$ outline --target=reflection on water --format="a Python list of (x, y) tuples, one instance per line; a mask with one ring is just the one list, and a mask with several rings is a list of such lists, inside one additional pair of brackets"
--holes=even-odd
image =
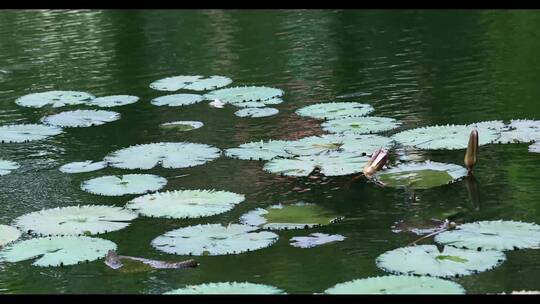
[[(55, 89), (87, 91), (97, 96), (128, 94), (142, 97), (137, 103), (116, 108), (123, 119), (99, 127), (67, 129), (63, 134), (44, 141), (0, 146), (1, 157), (19, 162), (22, 168), (0, 179), (0, 223), (4, 225), (20, 215), (45, 208), (82, 204), (103, 204), (121, 206), (132, 197), (100, 197), (79, 190), (80, 183), (88, 178), (127, 172), (112, 168), (80, 174), (62, 174), (57, 167), (72, 161), (100, 160), (108, 153), (131, 145), (163, 141), (186, 141), (211, 144), (223, 149), (260, 139), (294, 139), (323, 133), (317, 120), (301, 119), (293, 112), (300, 107), (322, 101), (358, 101), (374, 105), (374, 114), (403, 120), (403, 129), (429, 125), (517, 118), (540, 119), (539, 54), (540, 13), (520, 11), (249, 11), (221, 10), (163, 11), (33, 10), (35, 11), (0, 11), (0, 124), (35, 123), (42, 117), (65, 109), (32, 109), (15, 106), (14, 99), (29, 93)], [(463, 221), (510, 219), (540, 223), (538, 154), (528, 153), (526, 144), (481, 146), (474, 176), (454, 184), (417, 192), (421, 200), (410, 202), (405, 191), (378, 187), (362, 180), (351, 182), (349, 177), (330, 178), (326, 183), (282, 177), (262, 171), (263, 162), (238, 160), (222, 157), (203, 166), (176, 170), (157, 168), (143, 172), (169, 177), (167, 189), (217, 189), (246, 194), (246, 201), (226, 213), (202, 219), (175, 220), (137, 219), (128, 228), (101, 236), (117, 243), (121, 254), (164, 260), (177, 258), (152, 249), (149, 241), (168, 230), (195, 224), (236, 222), (247, 211), (285, 201), (315, 202), (346, 217), (342, 222), (315, 230), (280, 232), (280, 240), (271, 247), (242, 255), (199, 258), (200, 268), (176, 271), (159, 270), (122, 276), (106, 267), (101, 261), (64, 268), (35, 268), (28, 262), (0, 265), (0, 293), (160, 293), (189, 284), (224, 281), (244, 281), (273, 285), (290, 293), (317, 293), (343, 281), (386, 274), (375, 266), (374, 260), (381, 253), (410, 243), (416, 237), (391, 232), (394, 222), (434, 218), (453, 218)], [(233, 85), (265, 85), (284, 89), (284, 103), (278, 105), (279, 115), (257, 119), (237, 118), (231, 108), (216, 109), (202, 103), (180, 108), (154, 107), (148, 101), (164, 94), (147, 87), (152, 82), (163, 77), (185, 74), (224, 75), (233, 78)], [(527, 250), (508, 253), (508, 261), (495, 270), (455, 280), (472, 293), (494, 293), (524, 289), (537, 290), (540, 276), (539, 251)], [(431, 160), (462, 164), (464, 151), (420, 151), (394, 150), (390, 161)], [(290, 247), (290, 237), (318, 232), (345, 235), (346, 241), (309, 249)], [(158, 124), (175, 120), (197, 120), (205, 123), (203, 128), (186, 132), (164, 132)]]

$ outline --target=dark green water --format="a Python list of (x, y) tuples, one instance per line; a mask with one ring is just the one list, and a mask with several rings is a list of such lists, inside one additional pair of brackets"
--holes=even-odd
[[(341, 95), (361, 92), (370, 94), (338, 100), (367, 102), (375, 107), (374, 115), (401, 119), (406, 128), (436, 124), (461, 123), (500, 119), (540, 119), (540, 11), (158, 11), (150, 11), (0, 11), (0, 70), (5, 70), (0, 75), (0, 123), (34, 123), (47, 113), (69, 109), (34, 109), (18, 107), (13, 101), (24, 94), (55, 89), (86, 91), (98, 96), (128, 94), (142, 97), (138, 103), (111, 109), (122, 114), (122, 119), (99, 127), (67, 129), (64, 133), (44, 141), (0, 145), (0, 158), (18, 161), (22, 168), (0, 178), (0, 224), (7, 224), (20, 215), (45, 208), (83, 204), (123, 205), (134, 196), (115, 198), (97, 196), (79, 190), (81, 180), (129, 171), (110, 168), (89, 173), (63, 174), (57, 168), (70, 161), (99, 160), (112, 151), (138, 143), (185, 141), (205, 143), (224, 149), (258, 139), (291, 139), (322, 133), (318, 121), (298, 118), (294, 113), (297, 108), (313, 103), (334, 100)], [(303, 193), (290, 191), (297, 186), (306, 187), (307, 180), (281, 177), (262, 171), (263, 163), (222, 158), (194, 168), (135, 171), (158, 174), (170, 180), (165, 190), (214, 188), (246, 194), (246, 201), (224, 214), (193, 220), (136, 219), (128, 228), (99, 236), (116, 242), (120, 254), (170, 260), (187, 258), (162, 253), (150, 247), (150, 240), (167, 231), (194, 224), (236, 222), (244, 212), (284, 201), (302, 200), (316, 203), (343, 214), (345, 221), (315, 230), (279, 232), (280, 240), (271, 247), (242, 255), (197, 257), (201, 267), (188, 270), (122, 274), (105, 267), (103, 260), (64, 268), (34, 268), (29, 261), (0, 265), (0, 293), (160, 293), (190, 284), (226, 281), (245, 281), (272, 285), (291, 293), (319, 293), (339, 282), (386, 274), (374, 265), (376, 256), (415, 240), (415, 236), (396, 234), (389, 229), (394, 222), (405, 219), (439, 217), (461, 211), (461, 221), (508, 219), (540, 223), (540, 154), (528, 153), (526, 144), (482, 146), (475, 173), (480, 193), (479, 206), (470, 201), (464, 181), (420, 192), (420, 200), (409, 205), (404, 191), (379, 187), (359, 181), (348, 186), (349, 177), (332, 178), (328, 185), (307, 185), (313, 190)], [(283, 88), (285, 102), (277, 106), (281, 113), (268, 118), (250, 119), (235, 117), (233, 108), (213, 109), (205, 103), (176, 108), (152, 106), (149, 99), (166, 94), (149, 88), (150, 82), (167, 76), (191, 75), (226, 75), (234, 80), (233, 85), (262, 85)], [(540, 250), (508, 251), (506, 262), (493, 270), (456, 279), (470, 293), (493, 293), (540, 289)], [(289, 246), (289, 237), (313, 232), (340, 233), (348, 238), (344, 241), (307, 250)], [(174, 120), (201, 120), (205, 127), (187, 132), (165, 132), (158, 124)], [(462, 164), (464, 150), (425, 152), (422, 158)]]

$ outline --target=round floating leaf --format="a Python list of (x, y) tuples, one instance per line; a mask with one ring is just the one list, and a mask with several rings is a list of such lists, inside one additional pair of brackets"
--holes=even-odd
[(529, 146), (529, 152), (538, 153), (540, 153), (540, 141), (537, 142)]
[(15, 125), (10, 125), (0, 126), (0, 142), (5, 143), (18, 143), (44, 139), (50, 136), (58, 135), (63, 132), (62, 128), (55, 126), (49, 126), (38, 124), (19, 124)]
[(200, 165), (219, 157), (221, 153), (219, 149), (209, 145), (186, 142), (168, 142), (164, 143), (156, 143), (136, 145), (116, 151), (106, 156), (104, 160), (114, 167), (126, 169), (150, 169), (160, 164), (165, 168), (185, 168)]
[(304, 229), (326, 225), (336, 222), (340, 217), (330, 210), (315, 204), (303, 203), (295, 203), (297, 204), (285, 205), (280, 204), (271, 206), (265, 209), (258, 208), (245, 214), (240, 218), (240, 223), (265, 229), (279, 230), (284, 229)]
[(368, 116), (370, 117), (356, 117), (340, 119), (336, 119), (324, 122), (321, 126), (324, 130), (331, 133), (352, 134), (361, 134), (376, 133), (391, 130), (398, 127), (402, 124), (395, 119), (392, 118)]
[(273, 105), (282, 103), (284, 101), (280, 98), (274, 98), (263, 101), (255, 101), (239, 102), (231, 103), (233, 106), (241, 108), (263, 108), (267, 106), (268, 105)]
[(418, 246), (404, 247), (389, 251), (379, 256), (376, 260), (377, 266), (382, 269), (390, 272), (404, 274), (427, 275), (441, 277), (451, 277), (468, 275), (484, 271), (489, 270), (500, 265), (506, 258), (503, 252), (497, 251), (484, 251), (480, 252), (473, 250), (460, 249), (447, 246), (446, 245), (441, 253), (435, 245), (420, 245)]
[(368, 104), (364, 104), (355, 102), (331, 102), (329, 103), (320, 103), (311, 105), (298, 109), (296, 112), (299, 116), (308, 117), (319, 119), (323, 119), (328, 120), (341, 118), (354, 117), (364, 116), (370, 113), (374, 110), (372, 106)]
[(214, 89), (223, 87), (233, 82), (231, 79), (223, 76), (211, 76), (207, 78), (203, 76), (196, 75), (194, 76), (177, 76), (164, 78), (156, 81), (150, 84), (150, 88), (161, 91), (176, 91), (181, 89), (201, 91)]
[(17, 229), (14, 227), (9, 226), (5, 225), (0, 225), (0, 247), (1, 247), (7, 244), (16, 240), (21, 236), (21, 232)]
[(151, 194), (138, 197), (127, 203), (126, 208), (132, 209), (144, 216), (155, 217), (178, 218), (194, 218), (198, 217), (209, 216), (226, 212), (230, 210), (245, 199), (244, 195), (226, 191), (204, 190), (177, 190)]
[(16, 162), (5, 160), (0, 160), (0, 176), (9, 174), (13, 170), (17, 169), (21, 166), (16, 163)]
[(116, 112), (111, 111), (95, 110), (76, 110), (74, 111), (68, 111), (44, 117), (40, 120), (45, 124), (58, 126), (63, 127), (88, 127), (102, 125), (108, 122), (116, 121), (116, 120), (120, 119), (120, 114)]
[(460, 285), (454, 282), (438, 278), (407, 276), (403, 275), (399, 276), (390, 275), (390, 276), (375, 277), (363, 279), (359, 279), (343, 283), (338, 284), (333, 287), (326, 290), (325, 293), (330, 294), (465, 294), (464, 288)]
[(273, 108), (266, 107), (262, 108), (247, 108), (240, 110), (236, 111), (234, 114), (239, 117), (248, 117), (255, 118), (266, 117), (278, 114), (280, 110)]
[(219, 224), (207, 224), (203, 225), (191, 226), (170, 231), (152, 241), (152, 246), (159, 250), (167, 253), (183, 255), (216, 255), (237, 254), (267, 247), (278, 241), (278, 235), (274, 233), (265, 231), (261, 232), (252, 232), (257, 228), (245, 225), (231, 224), (227, 226), (223, 226)]
[(527, 143), (535, 141), (540, 140), (540, 120), (511, 120), (511, 124), (507, 125), (501, 133), (499, 138), (494, 141), (496, 143), (508, 144), (511, 143)]
[(499, 138), (501, 131), (504, 125), (501, 121), (490, 121), (467, 125), (457, 125), (435, 126), (422, 127), (403, 131), (393, 135), (392, 138), (397, 142), (407, 146), (413, 146), (419, 149), (431, 150), (444, 149), (450, 150), (467, 148), (469, 137), (472, 130), (476, 128), (479, 134), (479, 139), (478, 144), (481, 145), (489, 144)]
[(129, 104), (136, 103), (139, 99), (139, 97), (130, 95), (111, 95), (113, 96), (108, 96), (100, 97), (93, 99), (86, 103), (88, 105), (102, 107), (112, 107), (121, 106)]
[(299, 237), (295, 237), (291, 238), (291, 245), (295, 247), (304, 248), (310, 248), (314, 247), (333, 242), (341, 241), (345, 240), (345, 237), (341, 235), (330, 235), (322, 233), (313, 233), (308, 236)]
[(89, 161), (75, 162), (69, 163), (64, 165), (59, 168), (60, 171), (64, 173), (77, 173), (90, 172), (102, 169), (106, 167), (107, 167), (107, 163), (102, 161), (100, 162), (94, 162), (87, 160)]
[(225, 150), (225, 155), (229, 157), (234, 158), (245, 160), (269, 160), (279, 156), (282, 157), (291, 157), (291, 155), (284, 150), (285, 146), (289, 143), (289, 141), (277, 140), (270, 140), (265, 142), (261, 140), (260, 142), (254, 142), (246, 143), (241, 145), (237, 148), (230, 148)]
[(86, 261), (93, 261), (105, 257), (109, 250), (116, 250), (116, 244), (108, 240), (81, 236), (64, 236), (62, 237), (47, 237), (30, 239), (9, 245), (0, 252), (0, 260), (11, 262), (17, 262), (32, 259), (37, 259), (32, 265), (41, 267), (74, 265)]
[(172, 95), (168, 95), (159, 97), (151, 100), (151, 104), (158, 106), (184, 106), (193, 104), (198, 103), (204, 100), (204, 98), (202, 95), (190, 94), (174, 94)]
[(496, 221), (483, 221), (459, 225), (455, 230), (447, 231), (437, 235), (435, 241), (439, 243), (456, 247), (474, 249), (485, 249), (502, 251), (507, 250), (529, 248), (535, 248), (540, 246), (540, 226), (536, 224), (513, 221), (505, 221), (500, 220)]
[(95, 98), (95, 96), (85, 92), (71, 91), (47, 91), (49, 92), (34, 93), (23, 96), (17, 99), (15, 102), (17, 105), (25, 107), (40, 108), (47, 105), (52, 105), (52, 107), (60, 107), (68, 105), (72, 105), (83, 104)]
[(334, 176), (347, 175), (362, 172), (363, 167), (369, 158), (356, 155), (351, 153), (337, 152), (330, 152), (317, 155), (305, 156), (301, 156), (289, 159), (275, 158), (268, 162), (263, 168), (265, 170), (271, 173), (280, 174), (286, 176), (292, 176), (296, 177), (307, 176), (316, 168), (320, 169), (320, 173), (326, 176)]
[(170, 122), (161, 124), (160, 127), (168, 129), (173, 129), (177, 131), (189, 131), (195, 129), (201, 128), (204, 124), (202, 122), (196, 121), (173, 121), (175, 122)]
[(137, 217), (136, 213), (117, 207), (97, 205), (87, 205), (83, 206), (73, 206), (49, 209), (33, 212), (19, 217), (14, 220), (14, 225), (18, 228), (31, 234), (48, 236), (53, 235), (91, 235), (109, 232), (119, 230), (128, 226), (130, 221)]
[(266, 100), (271, 102), (268, 104), (276, 104), (278, 97), (282, 96), (284, 92), (280, 89), (268, 87), (260, 86), (246, 86), (242, 87), (234, 87), (216, 90), (208, 93), (204, 97), (209, 100), (213, 100), (217, 99), (227, 103), (233, 104), (237, 106), (238, 103), (247, 102), (261, 102), (266, 104)]
[(234, 282), (221, 282), (217, 283), (210, 283), (198, 285), (189, 285), (183, 288), (177, 289), (164, 293), (169, 295), (180, 294), (249, 294), (253, 295), (260, 294), (285, 294), (284, 291), (272, 286), (245, 282), (240, 283)]
[(346, 152), (358, 155), (371, 155), (376, 150), (380, 148), (387, 149), (393, 144), (391, 138), (375, 135), (353, 135), (329, 134), (327, 135), (305, 137), (294, 141), (290, 141), (285, 147), (285, 151), (293, 155), (314, 155), (329, 151)]
[(81, 185), (81, 189), (84, 191), (95, 194), (109, 196), (121, 196), (127, 194), (141, 194), (156, 191), (164, 187), (167, 183), (167, 179), (156, 175), (148, 174), (126, 174), (128, 175), (104, 176), (84, 181)]
[(426, 189), (451, 183), (467, 175), (467, 170), (463, 167), (457, 165), (441, 163), (429, 161), (423, 162), (413, 162), (401, 164), (393, 168), (381, 171), (376, 174), (375, 178), (387, 186), (392, 187), (401, 187), (415, 189)]

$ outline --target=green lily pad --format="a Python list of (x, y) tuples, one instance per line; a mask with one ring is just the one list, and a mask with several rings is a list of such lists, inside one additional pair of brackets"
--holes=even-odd
[(205, 98), (209, 100), (213, 100), (217, 99), (221, 101), (235, 105), (245, 102), (261, 102), (266, 104), (267, 100), (271, 102), (267, 104), (276, 104), (276, 99), (282, 96), (284, 92), (280, 89), (268, 87), (260, 86), (246, 86), (242, 87), (234, 87), (216, 90), (210, 92), (205, 95)]
[(285, 146), (289, 143), (289, 141), (277, 140), (270, 140), (266, 142), (262, 140), (258, 142), (252, 142), (243, 144), (236, 148), (230, 148), (225, 150), (225, 155), (229, 157), (234, 158), (245, 160), (270, 160), (277, 157), (291, 157), (291, 155), (284, 150)]
[(318, 246), (329, 243), (341, 241), (345, 240), (345, 237), (341, 235), (330, 235), (322, 233), (313, 233), (308, 236), (300, 236), (294, 237), (290, 239), (290, 245), (294, 247), (303, 248), (310, 248)]
[(324, 130), (331, 133), (350, 134), (368, 134), (381, 132), (391, 130), (398, 127), (402, 124), (394, 118), (367, 116), (369, 117), (356, 117), (341, 119), (335, 119), (324, 122), (321, 126)]
[(398, 276), (390, 275), (389, 276), (375, 277), (363, 279), (359, 279), (343, 283), (338, 284), (333, 287), (326, 290), (325, 293), (330, 294), (465, 294), (464, 288), (460, 285), (454, 282), (438, 278), (409, 276), (402, 275)]
[(9, 174), (13, 170), (17, 169), (21, 166), (15, 162), (6, 160), (0, 160), (0, 176)]
[(73, 265), (87, 261), (93, 261), (105, 257), (109, 250), (116, 250), (116, 244), (108, 240), (83, 236), (62, 236), (60, 237), (49, 237), (35, 238), (10, 244), (0, 251), (0, 261), (13, 262), (18, 262), (32, 259), (36, 259), (32, 265), (41, 267), (56, 266), (64, 266)]
[(40, 108), (45, 106), (50, 105), (55, 108), (70, 105), (74, 105), (83, 104), (88, 102), (95, 98), (95, 96), (91, 94), (85, 92), (71, 91), (47, 91), (49, 92), (32, 93), (18, 98), (15, 102), (17, 105), (25, 107)]
[(120, 196), (128, 194), (144, 194), (144, 193), (156, 191), (164, 187), (167, 183), (167, 179), (156, 175), (148, 174), (126, 174), (128, 175), (107, 176), (103, 176), (85, 181), (81, 184), (81, 189), (84, 191), (95, 194), (109, 196)]
[(97, 126), (120, 119), (120, 114), (116, 112), (111, 111), (95, 110), (76, 110), (74, 111), (67, 111), (52, 115), (43, 117), (41, 120), (44, 124), (57, 126), (64, 127), (86, 127)]
[(21, 236), (21, 232), (17, 229), (14, 227), (9, 226), (5, 225), (0, 225), (0, 247), (1, 247), (16, 240)]
[(389, 272), (402, 274), (427, 275), (441, 277), (454, 277), (468, 275), (492, 269), (500, 265), (506, 258), (503, 252), (493, 250), (489, 251), (479, 251), (463, 249), (445, 246), (441, 253), (435, 245), (421, 245), (417, 246), (405, 247), (389, 251), (381, 255), (376, 259), (376, 263), (379, 268)]
[(69, 163), (64, 165), (59, 168), (60, 171), (64, 173), (77, 173), (90, 172), (102, 169), (108, 166), (106, 162), (93, 162), (89, 160), (88, 161), (76, 162)]
[(419, 163), (414, 162), (401, 164), (392, 168), (378, 172), (375, 176), (376, 179), (385, 185), (391, 187), (415, 189), (427, 189), (451, 183), (467, 175), (467, 170), (459, 165), (449, 164), (427, 161)]
[(540, 140), (540, 120), (511, 120), (510, 124), (507, 125), (502, 131), (499, 138), (498, 138), (492, 142), (496, 143), (508, 144), (513, 143), (529, 143), (535, 141)]
[(272, 286), (245, 282), (240, 283), (236, 282), (221, 282), (217, 283), (210, 283), (198, 285), (189, 285), (183, 288), (173, 290), (163, 293), (167, 295), (184, 294), (249, 294), (253, 295), (266, 294), (285, 294), (284, 291)]
[(540, 246), (540, 225), (515, 221), (505, 221), (500, 220), (496, 221), (483, 221), (459, 225), (453, 230), (444, 232), (435, 236), (435, 241), (439, 243), (456, 247), (483, 250), (501, 250), (499, 251), (528, 248), (536, 248)]
[(305, 137), (294, 141), (289, 141), (285, 147), (285, 151), (292, 155), (299, 156), (319, 154), (323, 152), (345, 152), (354, 154), (361, 156), (371, 155), (376, 150), (380, 148), (387, 149), (392, 146), (392, 141), (390, 138), (376, 135), (358, 135), (350, 134), (346, 135), (338, 134), (328, 134), (326, 135)]
[(0, 142), (5, 143), (19, 143), (45, 139), (48, 137), (57, 135), (63, 132), (62, 128), (55, 126), (50, 126), (38, 124), (17, 124), (15, 125), (8, 125), (0, 126)]
[(190, 90), (202, 91), (206, 90), (210, 90), (222, 87), (232, 83), (232, 81), (230, 78), (222, 76), (214, 76), (206, 77), (198, 75), (190, 76), (183, 75), (181, 76), (177, 76), (164, 78), (153, 82), (150, 84), (150, 88), (161, 91), (176, 91), (181, 89)]
[(176, 121), (172, 122), (169, 122), (161, 124), (160, 127), (167, 129), (173, 129), (176, 131), (188, 131), (200, 128), (204, 125), (202, 122), (196, 121)]
[(158, 106), (174, 106), (172, 107), (180, 106), (184, 106), (193, 104), (198, 103), (204, 100), (204, 98), (202, 95), (192, 94), (175, 94), (171, 95), (168, 95), (155, 98), (151, 100), (151, 104)]
[(239, 117), (245, 117), (258, 118), (271, 116), (275, 115), (279, 113), (279, 110), (274, 108), (266, 107), (262, 107), (264, 108), (247, 108), (236, 111), (234, 114)]
[(536, 142), (535, 143), (530, 145), (528, 149), (530, 153), (531, 152), (536, 153), (540, 153), (540, 141)]
[(299, 109), (295, 112), (300, 116), (328, 120), (351, 117), (365, 116), (373, 111), (374, 109), (371, 105), (354, 102), (330, 102), (328, 103), (321, 103), (310, 105)]
[(136, 103), (139, 99), (139, 97), (130, 95), (111, 95), (113, 96), (109, 96), (99, 97), (86, 102), (86, 104), (91, 106), (106, 107), (113, 107)]

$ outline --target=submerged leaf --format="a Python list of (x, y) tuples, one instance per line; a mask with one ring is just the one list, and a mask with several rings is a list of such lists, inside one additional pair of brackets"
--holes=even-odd
[(328, 103), (321, 103), (310, 105), (299, 109), (295, 112), (300, 116), (309, 117), (319, 119), (323, 119), (328, 120), (341, 118), (354, 117), (364, 116), (370, 113), (374, 110), (372, 106), (368, 104), (364, 104), (355, 102), (330, 102)]
[(415, 189), (426, 189), (443, 185), (453, 182), (467, 175), (467, 170), (460, 166), (452, 164), (448, 164), (429, 161), (419, 163), (415, 162), (405, 163), (389, 169), (378, 172), (375, 176), (375, 178), (386, 186), (395, 187), (401, 187)]
[(52, 107), (60, 107), (68, 105), (72, 105), (83, 104), (95, 98), (95, 96), (85, 92), (71, 91), (47, 91), (49, 92), (32, 93), (18, 98), (15, 102), (17, 105), (25, 107), (40, 108), (47, 105), (52, 105)]
[(111, 111), (95, 110), (77, 110), (73, 111), (68, 111), (44, 117), (40, 120), (45, 124), (52, 125), (63, 127), (88, 127), (102, 125), (108, 122), (116, 121), (116, 120), (120, 119), (120, 114), (116, 112)]
[(386, 131), (394, 129), (400, 126), (401, 122), (397, 121), (396, 119), (384, 117), (379, 117), (370, 116), (366, 117), (358, 117), (339, 119), (335, 119), (324, 122), (321, 126), (324, 130), (331, 133), (350, 134), (368, 134)]
[(14, 227), (9, 226), (5, 225), (0, 225), (0, 247), (1, 247), (7, 244), (16, 240), (21, 236), (21, 232), (17, 229)]
[(174, 94), (172, 95), (168, 95), (155, 98), (151, 100), (151, 104), (158, 106), (184, 106), (193, 104), (198, 103), (204, 100), (204, 98), (202, 95), (192, 94)]
[(275, 88), (260, 86), (245, 86), (243, 87), (234, 87), (216, 90), (210, 92), (205, 95), (205, 99), (212, 100), (218, 99), (227, 103), (230, 103), (234, 105), (245, 102), (261, 102), (267, 104), (268, 101), (271, 101), (268, 104), (276, 104), (276, 99), (284, 94), (283, 90)]
[(338, 284), (333, 287), (326, 290), (325, 293), (330, 294), (464, 294), (465, 290), (462, 286), (454, 282), (438, 278), (409, 276), (403, 275), (398, 276), (392, 275), (387, 276), (360, 279)]
[(239, 117), (248, 117), (255, 118), (266, 117), (275, 115), (279, 113), (278, 109), (267, 107), (263, 107), (265, 108), (247, 108), (240, 110), (236, 111), (234, 114)]
[(59, 168), (60, 171), (64, 173), (77, 173), (90, 172), (102, 169), (106, 167), (107, 167), (107, 163), (102, 161), (100, 162), (93, 162), (89, 160), (88, 161), (76, 162), (72, 162), (64, 165)]
[(84, 181), (81, 185), (81, 190), (94, 194), (110, 196), (121, 196), (127, 194), (143, 194), (143, 193), (156, 191), (164, 187), (167, 183), (167, 179), (156, 175), (148, 174), (126, 174), (128, 175), (110, 176), (104, 176)]
[(202, 122), (198, 121), (175, 121), (173, 122), (169, 122), (161, 124), (160, 127), (168, 129), (173, 129), (177, 131), (189, 131), (195, 129), (201, 128), (204, 124)]
[(308, 236), (298, 237), (294, 237), (290, 239), (291, 243), (290, 244), (295, 247), (304, 248), (310, 248), (314, 247), (333, 242), (341, 241), (345, 240), (345, 237), (341, 235), (330, 235), (322, 233), (313, 233)]
[(9, 174), (13, 170), (17, 169), (21, 166), (15, 162), (6, 160), (0, 160), (0, 176)]
[(172, 290), (165, 293), (164, 294), (172, 295), (177, 294), (249, 294), (253, 295), (268, 294), (285, 294), (284, 291), (272, 286), (245, 282), (240, 283), (236, 282), (220, 282), (218, 283), (210, 283), (198, 285), (189, 285), (183, 288)]
[(136, 103), (139, 99), (139, 97), (130, 95), (111, 95), (113, 96), (109, 96), (99, 97), (86, 102), (86, 104), (91, 106), (106, 107), (112, 107), (121, 106), (129, 104)]
[(51, 136), (57, 135), (63, 132), (62, 128), (55, 126), (50, 126), (38, 124), (18, 124), (14, 125), (8, 125), (0, 126), (0, 142), (5, 143), (18, 143), (44, 139)]
[(232, 81), (230, 78), (222, 76), (211, 76), (207, 78), (198, 75), (192, 76), (187, 76), (183, 75), (181, 76), (177, 76), (164, 78), (156, 81), (150, 84), (150, 88), (161, 91), (176, 91), (181, 89), (201, 91), (214, 89), (222, 87), (232, 83)]

